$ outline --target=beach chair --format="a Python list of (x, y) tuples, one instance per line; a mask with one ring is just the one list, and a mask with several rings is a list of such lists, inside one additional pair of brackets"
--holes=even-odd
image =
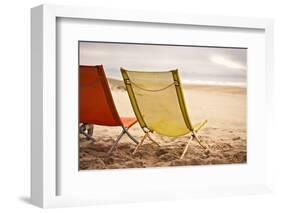
[(118, 126), (122, 128), (121, 132), (110, 149), (107, 154), (110, 155), (124, 134), (126, 134), (138, 145), (138, 141), (128, 132), (128, 129), (134, 125), (138, 120), (134, 117), (120, 117), (115, 106), (113, 98), (108, 84), (104, 70), (102, 65), (95, 66), (80, 66), (79, 73), (79, 80), (80, 84), (79, 88), (79, 106), (80, 134), (84, 135), (89, 139), (94, 140), (92, 136), (93, 129), (92, 129), (91, 125)]
[(162, 72), (129, 71), (123, 68), (121, 68), (122, 77), (126, 86), (132, 107), (139, 123), (144, 132), (144, 136), (140, 142), (136, 147), (133, 153), (134, 154), (143, 143), (146, 138), (150, 139), (154, 143), (160, 145), (151, 136), (150, 134), (155, 132), (160, 135), (174, 137), (186, 135), (190, 135), (190, 139), (186, 141), (186, 145), (179, 159), (183, 159), (188, 149), (190, 143), (194, 138), (208, 153), (209, 149), (208, 146), (203, 145), (198, 136), (197, 133), (208, 121), (204, 120), (194, 125), (191, 122), (185, 102), (180, 80), (178, 70), (174, 70)]

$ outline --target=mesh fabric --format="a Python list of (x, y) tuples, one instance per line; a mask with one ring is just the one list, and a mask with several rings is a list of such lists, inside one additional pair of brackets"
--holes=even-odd
[[(191, 131), (188, 127), (192, 125), (185, 123), (190, 121), (189, 120), (185, 121), (182, 111), (186, 111), (185, 106), (180, 105), (175, 82), (172, 71), (166, 72), (144, 72), (128, 71), (122, 70), (122, 74), (126, 84), (129, 95), (136, 115), (142, 127), (146, 127), (152, 131), (154, 131), (161, 135), (170, 136), (179, 136), (184, 135)], [(129, 81), (126, 82), (127, 77)]]

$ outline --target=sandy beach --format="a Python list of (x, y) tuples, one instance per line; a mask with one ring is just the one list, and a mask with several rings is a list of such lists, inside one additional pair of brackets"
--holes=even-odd
[[(184, 90), (185, 98), (191, 119), (195, 123), (204, 119), (208, 120), (207, 124), (199, 133), (199, 138), (210, 146), (210, 153), (206, 154), (201, 146), (193, 140), (189, 147), (188, 152), (181, 161), (179, 158), (186, 144), (187, 136), (172, 138), (155, 135), (154, 139), (162, 145), (159, 147), (147, 140), (134, 156), (132, 153), (136, 145), (126, 135), (122, 138), (117, 147), (110, 157), (105, 157), (106, 152), (109, 150), (117, 136), (122, 131), (120, 127), (95, 126), (93, 136), (97, 141), (93, 143), (80, 135), (80, 170), (103, 169), (132, 168), (158, 167), (196, 165), (223, 164), (246, 163), (247, 159), (246, 104), (246, 89), (239, 87), (219, 86), (197, 85), (191, 86), (184, 86)], [(120, 116), (134, 116), (127, 93), (120, 82), (111, 80), (110, 83), (114, 100)], [(129, 131), (137, 140), (141, 139), (144, 133), (137, 123)]]

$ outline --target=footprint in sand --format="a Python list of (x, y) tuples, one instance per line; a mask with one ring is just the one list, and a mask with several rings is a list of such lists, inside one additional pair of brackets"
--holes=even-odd
[(242, 138), (239, 136), (235, 137), (232, 138), (233, 141), (240, 140)]
[(90, 164), (90, 162), (86, 161), (84, 162), (80, 162), (80, 166), (79, 164), (80, 169), (84, 170), (89, 168)]
[(243, 151), (239, 151), (241, 152), (235, 153), (232, 157), (233, 161), (238, 163), (242, 163), (247, 161), (247, 156), (246, 152)]
[(106, 167), (106, 166), (103, 160), (102, 160), (98, 158), (95, 159), (90, 162), (90, 164), (89, 168), (92, 169), (105, 169)]
[(178, 158), (178, 155), (169, 153), (167, 153), (162, 155), (158, 158), (162, 161), (169, 161), (174, 160)]
[(156, 155), (159, 156), (163, 155), (167, 153), (168, 153), (167, 149), (160, 149), (156, 151)]

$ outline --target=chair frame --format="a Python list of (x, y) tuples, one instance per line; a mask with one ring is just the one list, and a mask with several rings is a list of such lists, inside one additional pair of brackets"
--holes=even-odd
[[(121, 126), (122, 130), (121, 132), (114, 141), (113, 145), (111, 147), (107, 153), (106, 156), (110, 156), (121, 139), (125, 134), (134, 142), (138, 145), (140, 143), (128, 132), (129, 128), (127, 128), (122, 125)], [(84, 126), (87, 125), (91, 125), (91, 129), (94, 129), (94, 125), (92, 124), (88, 124), (82, 123), (82, 124), (79, 128), (80, 134), (84, 135), (87, 139), (87, 140), (91, 140), (93, 143), (97, 141), (89, 134), (85, 131)]]
[(79, 129), (79, 133), (83, 135), (88, 139), (86, 140), (91, 140), (92, 142), (96, 142), (96, 141), (92, 136), (94, 129), (94, 125), (92, 124), (80, 123)]

